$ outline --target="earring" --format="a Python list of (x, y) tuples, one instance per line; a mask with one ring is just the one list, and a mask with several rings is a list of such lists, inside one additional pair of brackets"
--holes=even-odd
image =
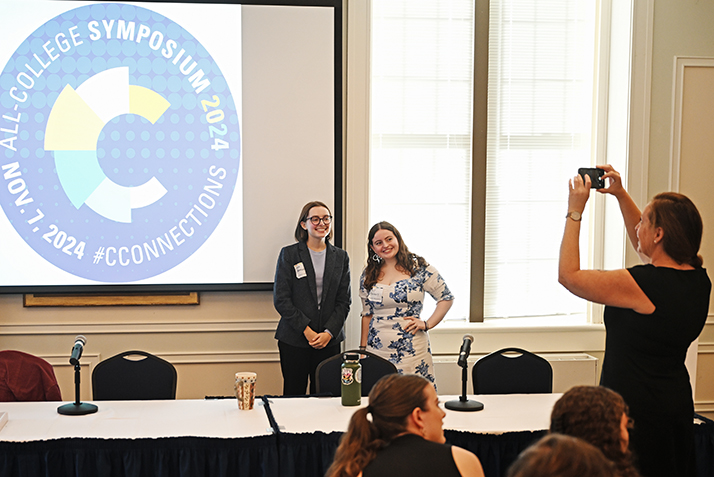
[(372, 257), (372, 260), (375, 262), (380, 262), (381, 260), (381, 259), (376, 252)]

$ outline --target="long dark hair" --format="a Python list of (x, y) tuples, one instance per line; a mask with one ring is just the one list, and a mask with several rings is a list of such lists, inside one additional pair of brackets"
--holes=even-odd
[(382, 265), (382, 260), (373, 261), (373, 256), (377, 255), (372, 248), (372, 241), (376, 233), (380, 230), (387, 230), (392, 232), (398, 241), (399, 246), (399, 250), (396, 257), (397, 261), (397, 269), (412, 276), (416, 273), (419, 268), (429, 266), (424, 258), (410, 252), (401, 235), (397, 229), (385, 220), (374, 225), (370, 230), (368, 234), (367, 245), (367, 264), (365, 270), (364, 286), (369, 292), (378, 280)]
[[(406, 429), (408, 417), (416, 407), (426, 411), (427, 406), (426, 387), (432, 385), (429, 381), (417, 375), (390, 374), (380, 379), (369, 392), (369, 406), (356, 410), (350, 421), (347, 432), (342, 436), (332, 464), (326, 473), (326, 477), (355, 477), (376, 457), (377, 453), (397, 436), (404, 433)], [(371, 414), (371, 421), (367, 418)]]
[(623, 452), (621, 440), (621, 421), (623, 413), (627, 415), (629, 410), (623, 398), (616, 392), (601, 386), (575, 386), (566, 392), (555, 404), (551, 413), (550, 432), (564, 434), (582, 439), (600, 449), (605, 456), (616, 465), (620, 477), (635, 477), (640, 475), (633, 466), (633, 456), (629, 449)]
[[(325, 207), (332, 216), (331, 210), (326, 204), (320, 201), (311, 201), (306, 204), (302, 209), (300, 216), (297, 223), (294, 236), (298, 242), (306, 242), (308, 237), (307, 231), (302, 227), (301, 223), (307, 220), (310, 209), (314, 207)], [(333, 230), (331, 225), (330, 227), (330, 232), (326, 237), (326, 241), (330, 241), (333, 235)]]
[(700, 247), (703, 230), (703, 225), (701, 217), (696, 207), (690, 199), (682, 194), (671, 192), (657, 194), (650, 204), (650, 220), (654, 227), (661, 227), (665, 233), (662, 242), (664, 251), (679, 264), (685, 263), (697, 268), (703, 266), (703, 259), (698, 253)]

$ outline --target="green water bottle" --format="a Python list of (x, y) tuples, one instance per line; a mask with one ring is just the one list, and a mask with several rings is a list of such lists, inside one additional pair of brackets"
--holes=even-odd
[(343, 356), (343, 361), (341, 369), (341, 401), (343, 406), (356, 406), (361, 404), (361, 366), (358, 353), (345, 353)]

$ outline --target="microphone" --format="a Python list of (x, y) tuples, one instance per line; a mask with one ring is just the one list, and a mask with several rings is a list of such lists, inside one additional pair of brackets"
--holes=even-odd
[(471, 335), (466, 334), (463, 338), (463, 342), (461, 346), (457, 363), (460, 367), (464, 368), (467, 367), (467, 360), (469, 356), (471, 344), (475, 338)]
[(75, 342), (70, 359), (70, 364), (74, 365), (75, 377), (75, 402), (59, 406), (57, 410), (59, 414), (66, 415), (84, 415), (97, 412), (98, 408), (96, 405), (89, 403), (84, 403), (80, 402), (80, 374), (81, 368), (79, 364), (79, 360), (82, 354), (83, 348), (86, 343), (86, 339), (83, 335), (79, 335), (75, 338)]
[(445, 407), (450, 410), (459, 411), (465, 411), (469, 412), (482, 410), (484, 407), (483, 403), (468, 399), (467, 396), (468, 364), (467, 360), (469, 356), (471, 345), (474, 339), (472, 335), (464, 335), (457, 362), (458, 366), (462, 368), (462, 393), (459, 399), (445, 402)]
[(79, 335), (75, 338), (75, 342), (69, 362), (75, 366), (79, 364), (79, 360), (82, 354), (83, 347), (86, 343), (86, 339), (83, 335)]

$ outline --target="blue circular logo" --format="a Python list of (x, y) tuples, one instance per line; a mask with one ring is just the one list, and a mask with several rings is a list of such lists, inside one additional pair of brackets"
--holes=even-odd
[(197, 39), (175, 22), (149, 9), (126, 4), (104, 4), (79, 7), (46, 22), (23, 41), (0, 74), (2, 117), (4, 137), (0, 136), (0, 151), (4, 151), (1, 173), (7, 187), (0, 188), (0, 205), (17, 232), (34, 251), (59, 268), (78, 277), (105, 282), (132, 282), (156, 276), (178, 265), (199, 249), (215, 230), (230, 203), (237, 184), (240, 155), (239, 115), (226, 80), (217, 64)]

